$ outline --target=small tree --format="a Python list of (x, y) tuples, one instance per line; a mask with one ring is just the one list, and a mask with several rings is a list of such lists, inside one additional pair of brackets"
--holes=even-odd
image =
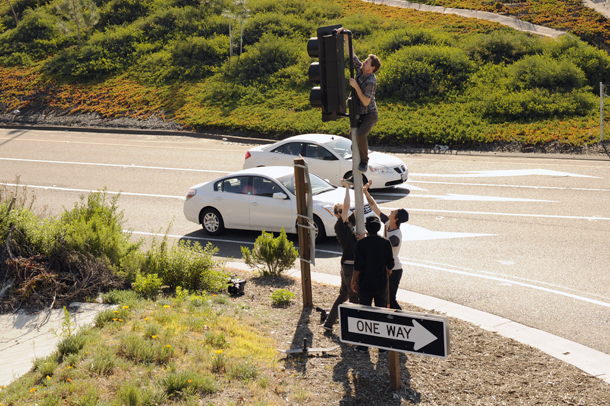
[[(94, 27), (99, 22), (100, 16), (98, 9), (94, 2), (90, 0), (64, 0), (56, 6), (58, 13), (74, 23), (76, 26), (79, 46), (81, 42), (81, 30), (84, 32)], [(66, 32), (70, 31), (68, 27), (61, 23), (60, 27)]]
[(289, 241), (285, 232), (284, 227), (277, 238), (273, 238), (273, 233), (266, 233), (264, 230), (261, 235), (256, 239), (252, 252), (246, 247), (241, 247), (242, 254), (246, 263), (249, 267), (258, 269), (264, 276), (280, 276), (282, 272), (292, 267), (298, 257), (298, 252), (294, 247), (293, 242)]

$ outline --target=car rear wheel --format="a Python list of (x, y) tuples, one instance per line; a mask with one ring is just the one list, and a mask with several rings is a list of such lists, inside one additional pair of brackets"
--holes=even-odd
[[(323, 241), (327, 238), (326, 232), (323, 224), (321, 220), (315, 214), (314, 217), (314, 224), (316, 236), (315, 240), (317, 244)], [(299, 231), (298, 220), (295, 224), (297, 236)]]
[(203, 229), (210, 235), (220, 235), (224, 230), (224, 223), (221, 215), (217, 210), (212, 208), (208, 208), (203, 211), (200, 218)]

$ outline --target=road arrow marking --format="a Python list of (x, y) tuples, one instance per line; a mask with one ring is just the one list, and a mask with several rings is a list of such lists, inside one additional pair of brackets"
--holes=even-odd
[(437, 340), (439, 338), (430, 332), (414, 319), (412, 320), (413, 326), (407, 326), (398, 324), (394, 324), (378, 321), (348, 317), (348, 331), (352, 333), (360, 334), (410, 342), (414, 342), (414, 350), (416, 351)]

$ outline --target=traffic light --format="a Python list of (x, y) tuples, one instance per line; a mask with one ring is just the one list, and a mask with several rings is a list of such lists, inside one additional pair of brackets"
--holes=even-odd
[(346, 115), (345, 76), (344, 39), (344, 34), (332, 34), (336, 29), (341, 28), (341, 25), (321, 27), (317, 28), (317, 37), (311, 38), (307, 44), (308, 55), (313, 58), (319, 58), (319, 62), (312, 63), (309, 68), (308, 75), (311, 82), (321, 86), (312, 88), (310, 95), (310, 102), (313, 107), (322, 108), (322, 121), (328, 121), (335, 120)]

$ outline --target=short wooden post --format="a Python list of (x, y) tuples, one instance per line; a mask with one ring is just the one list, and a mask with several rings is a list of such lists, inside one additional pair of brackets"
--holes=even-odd
[(399, 353), (395, 351), (388, 351), (389, 358), (390, 380), (390, 384), (391, 390), (396, 390), (400, 389), (400, 372), (399, 357)]
[[(310, 241), (309, 234), (312, 230), (298, 226), (299, 251), (301, 272), (303, 303), (303, 307), (313, 307), (311, 278), (310, 265)], [(294, 161), (295, 185), (295, 191), (297, 202), (298, 225), (308, 226), (308, 222), (304, 216), (307, 216), (307, 185), (305, 185), (305, 163), (303, 158), (296, 158)]]

